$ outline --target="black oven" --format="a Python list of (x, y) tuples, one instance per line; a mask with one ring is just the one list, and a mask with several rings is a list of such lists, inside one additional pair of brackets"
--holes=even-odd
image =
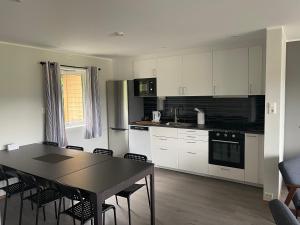
[(221, 131), (209, 131), (209, 164), (231, 167), (237, 168), (244, 169), (245, 165), (245, 134), (241, 132)]
[(156, 88), (156, 78), (146, 78), (144, 79), (135, 79), (134, 82), (134, 94), (135, 96), (146, 97), (150, 97), (155, 96), (157, 95)]

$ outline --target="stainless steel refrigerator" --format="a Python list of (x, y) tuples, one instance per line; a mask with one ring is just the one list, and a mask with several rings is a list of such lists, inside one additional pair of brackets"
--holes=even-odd
[(107, 89), (107, 106), (109, 137), (109, 149), (114, 150), (114, 155), (118, 156), (122, 156), (128, 152), (128, 133), (129, 123), (132, 122), (141, 120), (144, 116), (144, 112), (143, 97), (134, 97), (134, 85), (133, 80), (122, 80), (118, 81), (107, 81), (106, 87)]

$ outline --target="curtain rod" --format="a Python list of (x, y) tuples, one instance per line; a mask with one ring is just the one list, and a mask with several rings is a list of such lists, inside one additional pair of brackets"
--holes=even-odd
[[(60, 65), (60, 66), (73, 68), (80, 69), (88, 69), (88, 67), (82, 67), (76, 66), (64, 65)], [(41, 65), (46, 64), (46, 62), (40, 62)], [(102, 68), (98, 68), (99, 72), (101, 69)], [(53, 64), (52, 62), (51, 64)]]

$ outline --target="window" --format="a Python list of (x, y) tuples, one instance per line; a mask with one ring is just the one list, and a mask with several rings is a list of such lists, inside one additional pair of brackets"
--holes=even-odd
[(83, 95), (82, 80), (82, 76), (84, 76), (86, 72), (85, 70), (62, 68), (61, 72), (62, 76), (62, 89), (63, 93), (64, 111), (65, 122), (66, 128), (76, 127), (81, 126), (83, 126), (84, 122), (83, 107)]

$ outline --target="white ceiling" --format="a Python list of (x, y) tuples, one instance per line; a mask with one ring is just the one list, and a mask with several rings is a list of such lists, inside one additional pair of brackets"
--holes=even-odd
[[(286, 25), (288, 39), (294, 40), (300, 38), (300, 0), (24, 0), (20, 3), (16, 0), (0, 0), (0, 40), (24, 44), (96, 55), (133, 55), (153, 53), (159, 51), (206, 46), (234, 35), (242, 35), (260, 30), (271, 26)], [(123, 37), (116, 37), (111, 34), (116, 31), (122, 31), (127, 34)]]

